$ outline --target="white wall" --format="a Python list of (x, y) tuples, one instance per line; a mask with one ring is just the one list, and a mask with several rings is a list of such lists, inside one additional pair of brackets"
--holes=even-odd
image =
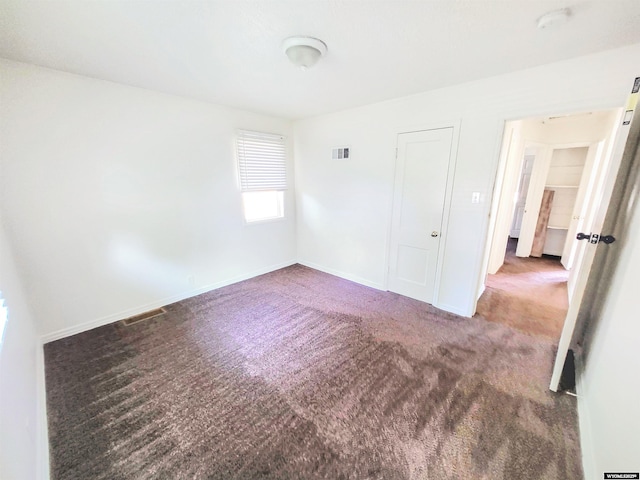
[[(620, 107), (624, 104), (638, 70), (636, 59), (640, 57), (640, 43), (632, 46), (390, 101), (296, 122), (296, 182), (298, 194), (298, 259), (302, 263), (380, 288), (385, 288), (396, 137), (398, 132), (448, 125), (460, 119), (461, 127), (457, 161), (438, 306), (460, 314), (471, 315), (475, 308), (476, 293), (481, 281), (481, 270), (489, 216), (491, 195), (505, 120), (588, 110)], [(331, 161), (329, 148), (336, 145), (350, 145), (353, 158), (348, 161)], [(483, 203), (471, 204), (471, 198), (473, 191), (482, 193)]]
[[(640, 431), (640, 411), (638, 407), (640, 395), (640, 357), (638, 353), (638, 342), (640, 338), (640, 323), (638, 319), (638, 285), (640, 281), (640, 249), (636, 240), (640, 235), (640, 208), (636, 208), (629, 224), (627, 233), (620, 248), (621, 256), (617, 264), (617, 269), (611, 280), (607, 282), (607, 296), (601, 313), (596, 331), (592, 333), (593, 339), (583, 374), (579, 379), (579, 413), (581, 424), (582, 448), (585, 459), (585, 469), (591, 476), (585, 478), (602, 478), (603, 472), (640, 472), (640, 443), (637, 436)], [(640, 186), (636, 182), (636, 191)]]
[(8, 61), (0, 61), (2, 113), (0, 127), (2, 143), (2, 210), (36, 317), (42, 321), (42, 333), (49, 339), (115, 320), (237, 280), (296, 262), (293, 169), (286, 199), (287, 217), (284, 221), (244, 226), (234, 158), (234, 132), (239, 128), (285, 134), (292, 146), (291, 121), (265, 116)]
[(36, 459), (39, 443), (38, 433), (39, 411), (37, 384), (37, 361), (42, 359), (38, 355), (39, 341), (35, 323), (3, 229), (0, 223), (0, 297), (4, 298), (8, 313), (4, 339), (0, 347), (0, 479), (37, 479)]

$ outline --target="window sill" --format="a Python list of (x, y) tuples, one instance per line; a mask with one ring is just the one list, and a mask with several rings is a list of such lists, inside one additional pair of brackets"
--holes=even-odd
[(253, 221), (249, 221), (243, 220), (244, 226), (250, 226), (267, 224), (272, 223), (282, 222), (288, 219), (287, 218), (286, 216), (282, 216), (284, 217), (276, 217), (259, 220)]

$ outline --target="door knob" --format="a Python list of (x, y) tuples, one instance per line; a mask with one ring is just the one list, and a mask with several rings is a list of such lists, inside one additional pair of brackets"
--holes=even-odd
[(608, 244), (615, 242), (616, 238), (610, 235), (591, 234), (579, 233), (575, 236), (577, 240), (589, 240), (589, 243), (593, 244), (597, 244), (601, 242)]
[(432, 237), (438, 237), (439, 233), (440, 232), (434, 231), (432, 231), (431, 236)]

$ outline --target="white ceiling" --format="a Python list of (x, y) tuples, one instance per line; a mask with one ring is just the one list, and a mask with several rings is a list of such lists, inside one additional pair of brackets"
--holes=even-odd
[[(0, 57), (226, 105), (291, 118), (300, 118), (397, 97), (640, 42), (640, 0), (632, 0), (524, 0), (294, 0), (142, 1), (86, 0), (58, 1), (0, 0)], [(292, 67), (280, 47), (283, 39), (292, 35), (316, 36), (328, 44), (328, 54), (313, 68), (305, 72)], [(536, 29), (536, 19), (548, 11), (568, 6), (573, 10), (571, 20), (560, 28), (543, 31)]]

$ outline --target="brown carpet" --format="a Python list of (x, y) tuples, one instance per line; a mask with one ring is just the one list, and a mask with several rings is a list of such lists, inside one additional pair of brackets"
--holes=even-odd
[(518, 239), (509, 239), (504, 265), (500, 269), (495, 275), (488, 275), (485, 290), (478, 302), (476, 314), (487, 320), (502, 323), (531, 334), (545, 336), (558, 341), (561, 334), (568, 307), (567, 281), (569, 273), (561, 264), (558, 257), (544, 256), (540, 258), (531, 257), (523, 258), (514, 256)]
[(127, 327), (120, 322), (45, 345), (47, 397), (52, 479), (512, 479), (581, 479), (575, 398), (547, 391), (554, 350), (552, 343), (482, 319), (466, 319), (442, 312), (426, 304), (388, 292), (382, 292), (297, 265), (167, 306), (166, 315)]

